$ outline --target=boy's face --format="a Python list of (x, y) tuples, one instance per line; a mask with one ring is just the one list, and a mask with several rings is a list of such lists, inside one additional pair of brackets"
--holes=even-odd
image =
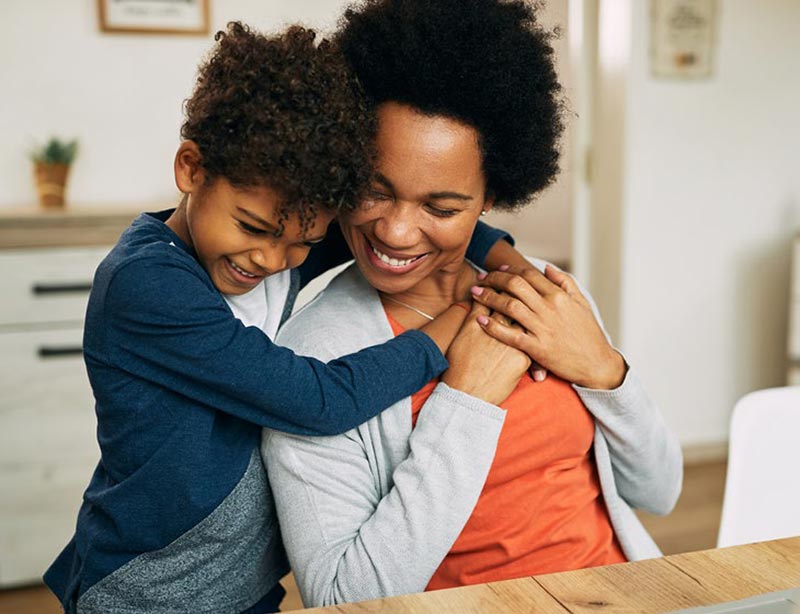
[(196, 251), (199, 260), (220, 292), (229, 295), (244, 294), (251, 290), (267, 276), (300, 265), (306, 258), (312, 245), (322, 240), (334, 215), (326, 211), (318, 210), (314, 222), (303, 233), (298, 215), (291, 212), (284, 222), (284, 230), (280, 237), (275, 236), (279, 225), (281, 196), (269, 187), (236, 188), (223, 178), (216, 178), (207, 186), (200, 172), (182, 184), (178, 179), (179, 188), (186, 194), (186, 203), (176, 211), (167, 223), (176, 233)]

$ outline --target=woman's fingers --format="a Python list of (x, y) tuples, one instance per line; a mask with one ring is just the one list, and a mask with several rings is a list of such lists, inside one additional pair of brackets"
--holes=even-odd
[(545, 275), (551, 282), (555, 284), (565, 292), (589, 308), (588, 302), (585, 298), (574, 279), (569, 275), (549, 264), (545, 267)]
[(511, 294), (500, 293), (489, 287), (474, 286), (471, 290), (473, 297), (473, 302), (482, 304), (494, 312), (500, 313), (511, 321), (517, 322), (523, 327), (529, 330), (535, 326), (538, 320), (536, 314), (537, 310), (542, 310), (544, 305), (542, 297), (531, 290), (522, 299)]
[(535, 334), (529, 333), (520, 326), (515, 324), (508, 324), (493, 316), (477, 320), (485, 332), (497, 340), (505, 344), (523, 352), (529, 356), (533, 361), (537, 360), (535, 357), (538, 352), (537, 342)]
[(536, 362), (532, 361), (531, 367), (529, 369), (532, 379), (537, 382), (542, 382), (546, 379), (548, 372), (547, 370)]
[(487, 274), (478, 282), (484, 286), (489, 286), (500, 291), (515, 294), (532, 289), (541, 296), (547, 296), (559, 290), (558, 285), (554, 283), (535, 267), (532, 266), (524, 269), (516, 267), (504, 267), (504, 270), (498, 270)]

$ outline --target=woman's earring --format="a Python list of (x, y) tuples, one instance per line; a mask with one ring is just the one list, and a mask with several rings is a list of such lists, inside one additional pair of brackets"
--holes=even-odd
[(486, 215), (487, 213), (487, 211), (486, 210), (482, 210), (480, 214), (482, 216)]

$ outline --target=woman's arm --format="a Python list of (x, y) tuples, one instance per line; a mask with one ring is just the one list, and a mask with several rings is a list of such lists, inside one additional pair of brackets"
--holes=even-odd
[[(416, 426), (405, 444), (410, 424), (410, 406), (406, 402), (388, 410), (380, 418), (342, 436), (323, 438), (302, 438), (266, 431), (261, 448), (276, 502), (282, 535), (305, 606), (319, 606), (422, 591), (466, 523), (481, 491), (490, 466), (504, 418), (503, 410), (439, 383), (421, 411)], [(404, 461), (397, 458), (398, 450), (406, 454)], [(386, 468), (399, 463), (391, 474)]]
[(524, 351), (541, 365), (573, 384), (584, 403), (594, 416), (608, 441), (618, 492), (633, 507), (661, 514), (669, 513), (677, 500), (682, 485), (682, 454), (677, 438), (667, 426), (658, 408), (649, 397), (635, 372), (629, 368), (621, 354), (611, 345), (592, 297), (573, 278), (547, 264), (544, 275), (529, 264), (527, 269), (512, 268), (504, 272), (490, 273), (483, 282), (489, 286), (473, 298), (517, 321), (527, 332), (506, 326), (496, 319), (487, 321), (485, 328), (491, 335)]

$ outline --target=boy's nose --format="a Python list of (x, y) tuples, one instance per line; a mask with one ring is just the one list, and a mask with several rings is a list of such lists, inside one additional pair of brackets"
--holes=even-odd
[(268, 247), (264, 248), (251, 250), (250, 257), (251, 262), (262, 269), (268, 274), (272, 274), (284, 270), (288, 267), (287, 263), (285, 250), (275, 247)]

